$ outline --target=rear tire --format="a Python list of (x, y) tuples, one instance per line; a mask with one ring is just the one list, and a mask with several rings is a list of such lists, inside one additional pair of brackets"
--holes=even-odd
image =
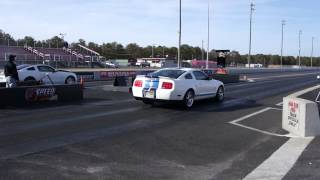
[(75, 78), (70, 76), (65, 80), (65, 84), (69, 84), (67, 85), (71, 84), (75, 84)]
[(36, 79), (32, 77), (27, 77), (24, 81), (28, 82), (32, 81), (36, 81)]
[(224, 95), (225, 97), (224, 90), (223, 86), (220, 86), (217, 91), (215, 98), (216, 101), (221, 102), (224, 100)]
[(192, 108), (192, 107), (194, 103), (195, 94), (193, 90), (188, 90), (185, 95), (183, 101), (183, 106), (188, 109)]

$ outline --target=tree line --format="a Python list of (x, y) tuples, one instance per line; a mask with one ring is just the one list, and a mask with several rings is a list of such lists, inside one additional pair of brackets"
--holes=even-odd
[[(108, 59), (124, 59), (148, 57), (153, 57), (173, 59), (177, 58), (178, 51), (177, 47), (155, 46), (150, 46), (142, 47), (135, 43), (130, 43), (124, 46), (120, 43), (114, 42), (99, 44), (92, 42), (87, 42), (83, 39), (79, 39), (78, 42), (74, 42), (67, 45), (79, 51), (84, 51), (76, 45), (80, 44), (87, 47), (99, 53)], [(45, 40), (37, 40), (30, 36), (26, 36), (22, 39), (14, 39), (11, 35), (0, 30), (0, 45), (5, 46), (22, 46), (26, 45), (39, 48), (60, 48), (65, 47), (66, 43), (60, 36), (55, 36), (49, 39)], [(202, 59), (206, 59), (207, 52), (200, 47), (196, 47), (185, 44), (181, 45), (181, 57), (183, 60)], [(251, 56), (251, 63), (258, 64), (262, 64), (266, 66), (273, 65), (281, 65), (281, 57), (278, 55), (271, 55), (257, 54)], [(228, 65), (240, 66), (246, 64), (247, 64), (248, 56), (247, 54), (242, 55), (237, 51), (231, 51), (226, 59)], [(299, 63), (297, 57), (291, 56), (284, 56), (282, 61), (284, 65), (298, 65)], [(310, 57), (301, 57), (301, 65), (307, 66), (311, 65)], [(209, 59), (216, 61), (217, 57), (217, 54), (215, 50), (211, 50), (209, 54)], [(320, 57), (313, 57), (313, 66), (320, 66)]]

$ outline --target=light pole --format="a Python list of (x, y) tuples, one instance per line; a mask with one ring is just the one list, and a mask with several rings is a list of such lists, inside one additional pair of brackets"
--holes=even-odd
[(208, 28), (207, 33), (208, 33), (207, 36), (207, 52), (206, 65), (206, 69), (208, 69), (209, 65), (209, 59), (210, 43), (210, 0), (208, 0), (208, 23), (207, 21), (208, 25), (207, 23)]
[(200, 60), (204, 60), (204, 41), (202, 39), (202, 47), (201, 51), (202, 55), (202, 59)]
[(301, 67), (301, 42), (302, 30), (299, 30), (299, 54), (298, 61), (299, 61), (298, 64), (299, 62), (299, 67)]
[[(58, 35), (60, 35), (63, 42), (64, 44), (64, 39), (66, 35), (66, 33), (61, 33)], [(58, 41), (57, 43), (57, 49), (58, 47)]]
[(162, 46), (162, 56), (164, 59), (165, 55), (165, 46)]
[(251, 55), (252, 41), (252, 23), (253, 13), (255, 10), (255, 4), (252, 2), (250, 5), (250, 28), (249, 43), (249, 47), (248, 62), (248, 68), (250, 68), (251, 59)]
[(66, 35), (66, 33), (61, 33), (58, 35), (60, 35), (62, 40), (64, 41), (64, 39)]
[(284, 20), (282, 20), (282, 31), (281, 46), (281, 69), (283, 66), (283, 46), (284, 42), (283, 44), (284, 38), (284, 26), (286, 25), (286, 21)]
[(155, 53), (155, 49), (154, 49), (156, 45), (160, 48), (161, 46), (162, 48), (162, 56), (164, 56), (164, 46), (162, 46), (159, 44), (152, 44), (152, 56), (150, 57), (154, 58), (154, 53), (155, 55), (154, 51)]
[(181, 34), (182, 24), (181, 20), (182, 22), (182, 16), (181, 18), (182, 14), (181, 16), (182, 13), (181, 0), (179, 2), (179, 39), (178, 54), (178, 68), (180, 68), (181, 54)]
[(314, 45), (314, 41), (315, 37), (312, 37), (312, 45), (311, 56), (310, 60), (311, 58), (311, 67), (313, 67), (313, 59)]
[(150, 57), (154, 58), (154, 43), (152, 46), (152, 56)]

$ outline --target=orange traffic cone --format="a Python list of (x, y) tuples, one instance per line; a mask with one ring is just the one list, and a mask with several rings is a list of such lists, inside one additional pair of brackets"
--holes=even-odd
[(80, 86), (83, 90), (84, 86), (84, 80), (82, 76), (80, 79)]

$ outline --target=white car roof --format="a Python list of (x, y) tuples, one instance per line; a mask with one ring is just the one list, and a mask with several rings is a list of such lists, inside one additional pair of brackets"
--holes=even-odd
[(160, 70), (181, 70), (189, 72), (190, 71), (203, 71), (201, 69), (191, 68), (165, 68)]

